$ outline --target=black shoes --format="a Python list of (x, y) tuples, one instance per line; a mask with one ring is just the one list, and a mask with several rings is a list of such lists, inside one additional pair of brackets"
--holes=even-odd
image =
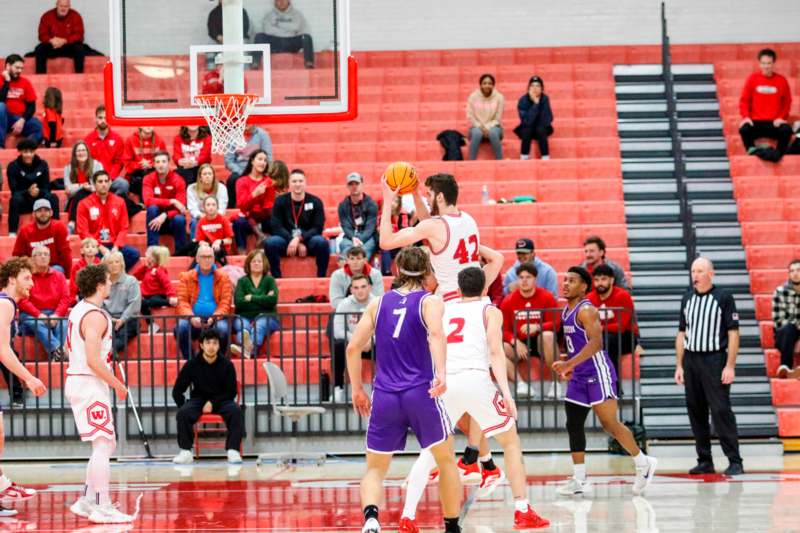
[(713, 463), (703, 461), (705, 462), (699, 462), (696, 466), (689, 470), (689, 475), (714, 474), (715, 472)]
[(744, 474), (743, 463), (736, 463), (732, 462), (724, 472), (725, 476), (733, 476), (740, 475)]

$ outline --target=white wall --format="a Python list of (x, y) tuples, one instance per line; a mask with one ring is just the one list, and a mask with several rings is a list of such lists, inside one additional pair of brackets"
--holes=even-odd
[[(659, 0), (561, 0), (554, 2), (539, 0), (351, 0), (351, 34), (353, 49), (372, 50), (622, 44), (652, 44), (660, 42)], [(673, 43), (772, 42), (800, 40), (800, 0), (666, 0)], [(136, 26), (151, 28), (141, 43), (163, 53), (170, 46), (182, 50), (186, 44), (207, 44), (206, 16), (215, 3), (207, 0), (139, 0), (142, 7)], [(0, 56), (32, 50), (37, 43), (36, 30), (41, 13), (54, 6), (55, 0), (0, 0)], [(107, 0), (73, 0), (73, 6), (84, 16), (87, 43), (103, 52), (108, 52), (108, 23)], [(331, 0), (293, 0), (310, 20), (319, 47), (330, 42), (330, 34), (323, 16), (314, 16)], [(256, 30), (271, 0), (244, 0)], [(159, 10), (172, 16), (153, 17)]]

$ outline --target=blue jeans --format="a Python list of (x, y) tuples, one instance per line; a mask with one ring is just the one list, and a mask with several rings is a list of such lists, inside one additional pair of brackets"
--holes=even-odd
[[(22, 117), (8, 112), (7, 107), (5, 102), (0, 102), (0, 147), (4, 147), (7, 133), (10, 131), (14, 123)], [(38, 143), (43, 139), (43, 128), (42, 124), (37, 117), (34, 116), (25, 121), (21, 135), (24, 137), (28, 137)]]
[(42, 310), (42, 315), (38, 319), (25, 313), (20, 313), (20, 334), (27, 336), (34, 336), (41, 342), (49, 356), (58, 348), (63, 345), (66, 335), (66, 320), (59, 320), (57, 325), (52, 327), (45, 323), (45, 318), (53, 314), (53, 310)]
[[(304, 243), (307, 248), (309, 256), (315, 257), (317, 269), (317, 277), (323, 278), (327, 276), (327, 270), (330, 258), (330, 247), (327, 239), (319, 235), (311, 238), (308, 242)], [(280, 266), (280, 258), (285, 255), (289, 242), (281, 236), (273, 235), (266, 239), (264, 247), (270, 266), (272, 276), (277, 279), (282, 277)]]
[(147, 236), (147, 246), (159, 245), (159, 236), (166, 234), (173, 235), (174, 239), (175, 249), (178, 250), (186, 246), (187, 241), (186, 224), (186, 219), (184, 215), (178, 214), (166, 219), (158, 231), (154, 231), (149, 228), (150, 222), (162, 213), (161, 209), (157, 206), (149, 206), (146, 210)]
[[(176, 327), (174, 331), (178, 344), (179, 349), (184, 359), (190, 359), (192, 350), (192, 340), (198, 338), (202, 330), (201, 328), (197, 328), (192, 325), (189, 319), (179, 319)], [(227, 319), (223, 318), (215, 322), (213, 326), (220, 335), (220, 354), (225, 354), (227, 350), (229, 333), (229, 325)], [(206, 319), (200, 319), (205, 323)]]
[(234, 330), (241, 340), (241, 335), (244, 330), (248, 331), (253, 342), (253, 355), (257, 354), (265, 341), (271, 334), (281, 329), (280, 323), (276, 317), (272, 315), (259, 315), (251, 319), (242, 316), (238, 316), (233, 319)]
[[(503, 132), (502, 127), (496, 126), (489, 129), (488, 138), (492, 146), (496, 160), (503, 160), (502, 146)], [(468, 160), (475, 160), (481, 143), (484, 140), (483, 133), (479, 128), (471, 127), (469, 131), (470, 142), (468, 156)]]
[[(370, 261), (377, 248), (377, 244), (374, 236), (362, 243), (362, 248), (365, 250), (367, 261)], [(353, 241), (345, 237), (343, 237), (340, 242), (339, 247), (339, 252), (342, 256), (346, 257), (348, 251), (353, 245)]]

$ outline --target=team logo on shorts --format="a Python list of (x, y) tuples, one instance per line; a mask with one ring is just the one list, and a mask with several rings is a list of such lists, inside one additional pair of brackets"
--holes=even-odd
[(88, 423), (93, 428), (89, 435), (91, 435), (99, 431), (103, 431), (113, 436), (113, 427), (109, 427), (111, 423), (111, 419), (109, 407), (105, 403), (97, 401), (90, 405), (86, 410)]
[(506, 408), (504, 400), (500, 392), (496, 392), (496, 393), (493, 399), (493, 404), (498, 414), (502, 416), (509, 416)]

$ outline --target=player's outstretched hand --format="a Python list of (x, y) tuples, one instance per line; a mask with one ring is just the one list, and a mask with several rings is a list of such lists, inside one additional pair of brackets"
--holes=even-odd
[(563, 360), (555, 361), (552, 366), (552, 370), (556, 373), (563, 379), (568, 378), (572, 370), (570, 367), (568, 362)]
[(441, 396), (446, 390), (446, 383), (444, 378), (437, 373), (433, 381), (431, 388), (429, 389), (429, 393), (431, 398), (435, 398)]
[(352, 395), (353, 407), (356, 412), (360, 415), (364, 417), (369, 417), (371, 410), (371, 403), (369, 397), (363, 389), (353, 390)]
[(43, 382), (37, 378), (32, 376), (29, 380), (25, 382), (26, 386), (31, 390), (36, 397), (44, 395), (47, 389)]

